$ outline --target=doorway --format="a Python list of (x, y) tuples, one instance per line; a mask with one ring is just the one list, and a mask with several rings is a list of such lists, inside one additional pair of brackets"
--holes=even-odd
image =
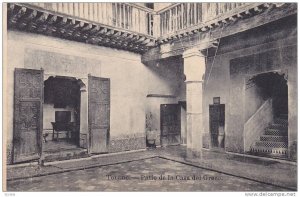
[(162, 146), (175, 145), (179, 145), (181, 142), (181, 109), (180, 111), (181, 106), (178, 104), (163, 104), (160, 106), (161, 124), (161, 144)]
[(220, 97), (214, 97), (213, 100), (213, 105), (209, 105), (209, 124), (210, 128), (211, 144), (211, 148), (214, 149), (224, 149), (225, 133), (225, 104), (220, 104)]
[(70, 77), (58, 76), (54, 77), (52, 76), (44, 81), (44, 92), (43, 115), (43, 153), (48, 154), (65, 151), (71, 150), (75, 149), (79, 147), (79, 143), (80, 113), (80, 82), (76, 78)]

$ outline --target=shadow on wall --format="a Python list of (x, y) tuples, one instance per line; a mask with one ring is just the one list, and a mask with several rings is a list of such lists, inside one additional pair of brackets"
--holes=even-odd
[(171, 57), (173, 58), (168, 58), (158, 61), (154, 61), (147, 64), (147, 68), (149, 69), (148, 81), (152, 83), (148, 83), (148, 93), (151, 94), (155, 94), (174, 95), (176, 96), (181, 95), (183, 90), (185, 86), (184, 82), (183, 63), (182, 58), (180, 57)]

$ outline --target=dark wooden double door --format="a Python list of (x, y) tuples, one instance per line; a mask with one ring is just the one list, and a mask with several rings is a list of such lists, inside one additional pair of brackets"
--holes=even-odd
[(161, 124), (161, 145), (164, 146), (173, 145), (177, 145), (181, 143), (181, 108), (179, 104), (163, 104), (160, 106)]
[[(42, 151), (43, 114), (44, 86), (44, 75), (43, 70), (23, 69), (15, 69), (14, 82), (14, 111), (13, 118), (14, 122), (13, 135), (13, 150), (12, 154), (13, 163), (16, 163), (39, 159), (41, 155)], [(110, 79), (89, 76), (89, 100), (88, 107), (89, 112), (88, 116), (89, 126), (89, 134), (90, 138), (89, 149), (91, 153), (98, 153), (107, 152), (107, 148), (109, 137), (109, 127), (110, 123), (109, 119), (110, 109)]]

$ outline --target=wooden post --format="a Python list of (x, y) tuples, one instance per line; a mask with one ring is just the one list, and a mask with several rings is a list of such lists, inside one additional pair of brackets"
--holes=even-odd
[(151, 15), (152, 17), (151, 13), (146, 13), (147, 17), (147, 21), (148, 27), (147, 31), (148, 35), (151, 35), (152, 28), (151, 23)]
[(69, 4), (67, 5), (68, 7), (68, 13), (73, 16), (74, 16), (73, 9), (73, 3), (70, 2), (66, 4)]
[(164, 25), (164, 15), (163, 14), (159, 14), (160, 22), (160, 35), (163, 35), (164, 31), (163, 29)]
[(98, 3), (98, 12), (97, 21), (101, 23), (103, 23), (103, 10), (104, 12), (103, 4), (105, 3)]
[(113, 20), (112, 22), (113, 13), (112, 15), (113, 9), (112, 11), (113, 7), (113, 4), (111, 3), (107, 3), (107, 16), (106, 14), (107, 18), (108, 22), (107, 20), (108, 23), (106, 24), (111, 25), (112, 25)]
[(136, 8), (132, 7), (132, 25), (130, 30), (134, 31), (136, 27), (135, 24), (135, 9)]
[(197, 3), (192, 4), (194, 5), (194, 25), (198, 23), (197, 18)]
[(83, 3), (79, 3), (79, 16), (82, 17), (84, 16), (83, 11), (84, 11), (83, 8), (84, 10)]
[(68, 11), (68, 3), (62, 3), (62, 13), (69, 14)]
[(119, 19), (118, 10), (118, 3), (113, 4), (115, 5), (115, 24), (118, 28)]
[(53, 3), (52, 5), (52, 9), (53, 11), (57, 11), (57, 3)]
[(166, 32), (164, 33), (169, 33), (169, 30), (168, 32), (169, 28), (168, 23), (169, 25), (168, 21), (169, 23), (168, 12), (167, 10), (165, 13), (165, 30)]
[(190, 13), (190, 3), (187, 3), (187, 27), (191, 26), (190, 25), (190, 21), (191, 23), (190, 18), (191, 18)]
[(172, 23), (171, 19), (172, 15), (171, 10), (168, 10), (168, 22), (169, 20), (168, 29), (168, 33), (172, 32), (171, 31), (171, 27)]
[(92, 21), (93, 21), (93, 3), (88, 3), (88, 9), (89, 7), (88, 12), (88, 19)]
[(93, 5), (93, 10), (94, 18), (93, 16), (94, 20), (95, 21), (97, 21), (95, 22), (99, 21), (98, 16), (98, 4), (101, 4), (99, 3), (92, 3)]
[(181, 29), (185, 28), (184, 27), (184, 6), (182, 2), (181, 4)]
[(126, 20), (126, 18), (125, 15), (126, 17), (125, 12), (125, 6), (127, 5), (123, 4), (122, 6), (123, 10), (123, 26), (121, 27), (125, 28)]
[(108, 18), (107, 14), (108, 10), (108, 3), (103, 3), (103, 6), (102, 7), (104, 11), (102, 17), (103, 22), (104, 20), (104, 24), (108, 24)]
[(121, 3), (117, 3), (118, 17), (118, 26), (121, 27), (122, 27), (122, 12)]
[(74, 16), (79, 17), (79, 13), (78, 8), (79, 3), (74, 3)]
[(84, 9), (84, 13), (83, 11), (84, 17), (85, 18), (89, 19), (87, 18), (89, 18), (88, 13), (88, 3), (83, 3)]
[(58, 12), (63, 12), (62, 3), (58, 3)]
[(179, 30), (178, 29), (178, 6), (176, 6), (175, 9), (175, 31)]
[(138, 16), (137, 20), (138, 24), (137, 22), (138, 26), (138, 32), (142, 31), (141, 30), (141, 26), (140, 19), (141, 15), (140, 14), (140, 10), (138, 10)]
[(128, 6), (127, 9), (127, 18), (128, 20), (127, 29), (131, 29), (130, 28), (132, 24), (131, 18), (132, 14), (132, 10), (131, 6)]

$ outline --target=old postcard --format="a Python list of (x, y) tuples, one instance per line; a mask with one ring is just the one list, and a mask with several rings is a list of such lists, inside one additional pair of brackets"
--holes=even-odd
[[(3, 110), (4, 192), (53, 191), (199, 191), (250, 191), (254, 192), (279, 191), (292, 192), (297, 190), (297, 3), (273, 2), (190, 2), (165, 3), (103, 2), (42, 2), (38, 3), (20, 2), (3, 2)], [(289, 197), (296, 193), (284, 193)]]

